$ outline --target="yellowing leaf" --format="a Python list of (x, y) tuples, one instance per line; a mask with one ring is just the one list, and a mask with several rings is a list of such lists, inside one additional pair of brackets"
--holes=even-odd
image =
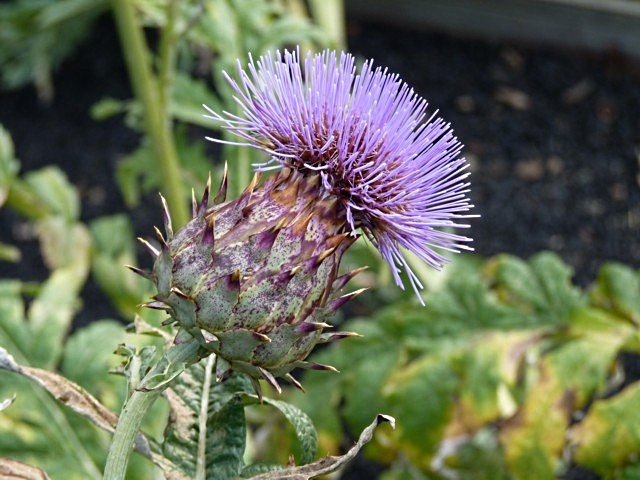
[(459, 380), (456, 373), (448, 363), (432, 357), (426, 356), (416, 361), (400, 372), (383, 388), (383, 395), (387, 398), (388, 411), (392, 412), (398, 421), (398, 426), (394, 435), (399, 445), (411, 461), (423, 468), (428, 468), (432, 456), (440, 440), (453, 411), (452, 399), (459, 385)]
[(597, 282), (591, 294), (594, 303), (611, 310), (638, 325), (640, 325), (640, 273), (624, 265), (616, 263), (608, 263), (603, 266), (599, 272)]
[(569, 421), (569, 409), (567, 405), (571, 400), (570, 396), (562, 397), (562, 388), (557, 379), (550, 374), (548, 366), (541, 363), (538, 368), (539, 380), (532, 388), (518, 413), (502, 426), (500, 433), (500, 439), (505, 452), (505, 463), (514, 476), (520, 480), (534, 480), (555, 478), (555, 464), (564, 447), (564, 431)]
[(640, 450), (640, 387), (640, 383), (636, 382), (617, 395), (608, 399), (596, 401), (585, 418), (572, 429), (572, 440), (576, 444), (575, 457), (576, 462), (604, 475), (627, 464), (632, 462)]

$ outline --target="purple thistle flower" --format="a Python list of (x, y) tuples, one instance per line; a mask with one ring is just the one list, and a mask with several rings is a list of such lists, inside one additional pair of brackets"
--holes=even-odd
[(423, 286), (408, 264), (402, 249), (411, 251), (433, 268), (440, 269), (448, 260), (440, 251), (473, 250), (467, 244), (471, 238), (451, 233), (448, 229), (469, 227), (456, 221), (473, 216), (462, 214), (473, 208), (466, 195), (469, 190), (467, 163), (460, 155), (462, 146), (453, 133), (451, 127), (435, 114), (426, 118), (427, 102), (397, 76), (366, 61), (358, 73), (353, 55), (328, 51), (307, 55), (302, 66), (296, 51), (263, 55), (256, 63), (251, 58), (246, 71), (238, 61), (239, 82), (224, 74), (234, 89), (241, 112), (237, 115), (226, 112), (220, 115), (207, 108), (213, 120), (222, 121), (223, 127), (246, 142), (231, 142), (207, 137), (211, 141), (251, 146), (272, 155), (268, 162), (253, 166), (262, 171), (283, 167), (321, 176), (324, 193), (338, 198), (344, 209), (347, 224), (353, 234), (360, 228), (389, 264), (396, 283), (403, 288), (400, 272), (403, 267), (417, 295)]

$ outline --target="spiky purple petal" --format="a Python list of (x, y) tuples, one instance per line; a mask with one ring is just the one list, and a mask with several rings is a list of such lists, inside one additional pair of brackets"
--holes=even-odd
[(264, 55), (255, 62), (251, 59), (246, 69), (238, 62), (238, 81), (225, 74), (236, 93), (235, 99), (240, 107), (240, 114), (210, 112), (210, 116), (244, 141), (239, 143), (268, 152), (272, 159), (255, 167), (259, 170), (287, 167), (309, 174), (319, 174), (325, 193), (339, 199), (344, 208), (346, 224), (353, 235), (359, 227), (378, 249), (390, 266), (396, 283), (402, 287), (400, 272), (404, 269), (416, 293), (423, 286), (406, 261), (403, 249), (411, 251), (430, 266), (439, 269), (447, 260), (442, 251), (472, 250), (467, 244), (472, 239), (452, 233), (448, 229), (468, 227), (458, 222), (472, 206), (468, 200), (467, 163), (460, 155), (462, 149), (449, 124), (435, 115), (427, 118), (427, 102), (397, 76), (366, 61), (359, 71), (351, 54), (328, 51), (313, 55), (309, 53), (301, 63), (298, 51)]

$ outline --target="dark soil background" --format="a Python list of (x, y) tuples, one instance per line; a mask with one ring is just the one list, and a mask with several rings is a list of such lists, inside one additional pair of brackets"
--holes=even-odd
[[(544, 249), (556, 251), (576, 270), (575, 281), (582, 285), (590, 284), (603, 261), (616, 260), (640, 268), (640, 66), (614, 52), (603, 54), (551, 49), (513, 43), (489, 43), (474, 39), (458, 39), (435, 33), (351, 21), (349, 25), (349, 50), (397, 72), (452, 124), (473, 167), (471, 197), (481, 218), (473, 221), (471, 231), (477, 253), (487, 257), (503, 251), (525, 257)], [(137, 146), (137, 135), (124, 126), (121, 118), (95, 123), (88, 114), (92, 104), (105, 97), (130, 98), (130, 90), (118, 43), (110, 18), (101, 19), (90, 39), (59, 70), (54, 79), (55, 97), (48, 106), (39, 102), (33, 87), (0, 94), (0, 122), (11, 132), (23, 172), (57, 163), (81, 190), (83, 219), (126, 211), (112, 175), (119, 158)], [(0, 210), (0, 241), (17, 245), (24, 255), (21, 264), (0, 263), (0, 276), (42, 281), (46, 276), (34, 237), (20, 217), (5, 209)], [(84, 293), (85, 306), (78, 322), (116, 315), (95, 286), (90, 282)], [(145, 207), (132, 212), (137, 235), (149, 236), (153, 224), (160, 224), (160, 209), (155, 195)], [(639, 373), (637, 363), (629, 362), (629, 370)], [(594, 478), (581, 473), (571, 478)]]

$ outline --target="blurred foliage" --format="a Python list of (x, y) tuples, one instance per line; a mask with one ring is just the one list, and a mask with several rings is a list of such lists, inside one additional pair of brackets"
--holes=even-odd
[(369, 315), (346, 322), (341, 328), (359, 333), (363, 338), (341, 341), (312, 356), (311, 361), (334, 364), (342, 373), (338, 375), (308, 375), (303, 378), (307, 395), (290, 392), (288, 399), (310, 414), (318, 430), (321, 450), (337, 453), (345, 442), (343, 425), (350, 439), (361, 430), (373, 412), (383, 411), (397, 418), (398, 429), (378, 433), (377, 441), (366, 449), (370, 458), (389, 467), (381, 478), (538, 479), (556, 478), (574, 464), (596, 472), (606, 479), (632, 478), (640, 469), (640, 420), (637, 407), (640, 396), (640, 382), (629, 383), (623, 376), (621, 354), (640, 354), (640, 272), (616, 263), (603, 265), (594, 284), (585, 292), (571, 283), (571, 269), (552, 253), (541, 253), (526, 261), (504, 254), (482, 263), (476, 257), (462, 257), (446, 270), (446, 281), (426, 294), (426, 309), (413, 300), (400, 300)]
[[(300, 45), (302, 50), (343, 47), (344, 30), (341, 3), (332, 1), (322, 7), (312, 6), (323, 25), (316, 23), (302, 0), (136, 0), (131, 3), (135, 8), (137, 26), (151, 39), (144, 53), (150, 60), (149, 78), (154, 85), (142, 85), (135, 72), (130, 72), (135, 99), (105, 98), (93, 107), (93, 118), (104, 119), (117, 114), (125, 114), (127, 125), (145, 134), (139, 147), (124, 158), (116, 172), (116, 177), (127, 205), (136, 206), (144, 193), (167, 189), (172, 182), (162, 166), (166, 161), (156, 148), (159, 142), (169, 142), (171, 151), (176, 151), (185, 204), (189, 199), (191, 188), (202, 189), (211, 165), (202, 147), (194, 148), (186, 140), (186, 124), (215, 128), (215, 124), (203, 117), (205, 104), (219, 112), (236, 110), (230, 87), (223, 77), (223, 70), (234, 74), (237, 60), (246, 63), (250, 51), (254, 58), (270, 50)], [(89, 36), (97, 18), (110, 9), (111, 2), (104, 0), (16, 0), (0, 6), (0, 86), (13, 89), (33, 82), (41, 99), (50, 100), (54, 94), (53, 71)], [(221, 158), (234, 159), (230, 181), (230, 193), (235, 196), (249, 180), (251, 163), (265, 161), (258, 152), (225, 144)], [(170, 126), (171, 132), (162, 137), (142, 120), (149, 105), (140, 94), (140, 89), (151, 92), (163, 123)], [(136, 47), (130, 43), (122, 47), (125, 56)], [(139, 61), (128, 68), (144, 68)], [(169, 206), (175, 208), (169, 193)]]
[[(301, 45), (302, 50), (341, 46), (331, 42), (331, 38), (312, 20), (301, 1), (248, 0), (193, 0), (176, 3), (176, 11), (172, 11), (170, 2), (155, 0), (140, 0), (137, 5), (140, 13), (140, 22), (147, 27), (160, 31), (159, 45), (152, 60), (161, 90), (168, 92), (167, 121), (178, 123), (175, 140), (185, 192), (202, 189), (211, 165), (202, 148), (189, 147), (189, 142), (184, 141), (186, 131), (179, 125), (192, 125), (216, 129), (216, 124), (204, 117), (203, 103), (217, 112), (235, 112), (237, 108), (231, 88), (223, 76), (224, 71), (234, 76), (237, 62), (247, 63), (250, 51), (254, 58), (270, 50)], [(155, 159), (147, 142), (124, 160), (116, 173), (128, 205), (136, 205), (141, 193), (162, 189), (163, 179), (152, 166)], [(263, 153), (231, 145), (224, 145), (221, 158), (231, 160), (230, 193), (233, 197), (249, 182), (251, 163), (264, 162)], [(142, 110), (139, 100), (118, 102), (114, 99), (106, 99), (106, 106), (99, 103), (94, 111), (100, 113), (126, 111), (130, 127), (138, 128), (142, 125), (139, 115)], [(162, 46), (168, 30), (173, 31), (166, 43), (171, 43), (170, 51)], [(221, 136), (228, 139), (225, 131)]]
[(92, 24), (96, 17), (108, 8), (109, 2), (105, 0), (15, 0), (0, 4), (0, 85), (5, 88), (19, 88), (33, 81), (42, 100), (51, 100), (53, 93), (52, 73), (55, 68), (74, 51), (78, 44), (90, 34)]
[[(130, 316), (141, 299), (149, 295), (149, 287), (123, 268), (120, 262), (135, 263), (135, 253), (129, 220), (125, 217), (103, 218), (88, 226), (80, 221), (80, 201), (76, 190), (58, 167), (47, 167), (19, 176), (19, 162), (14, 156), (11, 138), (0, 126), (0, 200), (24, 215), (40, 242), (40, 254), (49, 272), (42, 282), (26, 282), (10, 279), (0, 279), (0, 345), (21, 365), (60, 373), (92, 394), (111, 410), (119, 411), (125, 399), (126, 389), (123, 381), (109, 372), (120, 362), (113, 352), (120, 342), (140, 343), (140, 339), (127, 334), (120, 322), (112, 319), (96, 319), (89, 326), (73, 329), (73, 320), (82, 307), (81, 294), (93, 265), (93, 275), (113, 297), (124, 315)], [(78, 479), (100, 478), (110, 436), (61, 404), (39, 387), (19, 376), (1, 372), (0, 399), (16, 398), (0, 415), (0, 457), (8, 457), (44, 468), (51, 478)], [(150, 478), (150, 466), (137, 457), (132, 464), (130, 478)], [(162, 427), (161, 416), (164, 407), (159, 404), (147, 427), (156, 432)], [(146, 319), (159, 323), (160, 315), (148, 312)], [(127, 236), (113, 236), (114, 227)], [(19, 259), (20, 253), (18, 247), (8, 246), (15, 250)]]

